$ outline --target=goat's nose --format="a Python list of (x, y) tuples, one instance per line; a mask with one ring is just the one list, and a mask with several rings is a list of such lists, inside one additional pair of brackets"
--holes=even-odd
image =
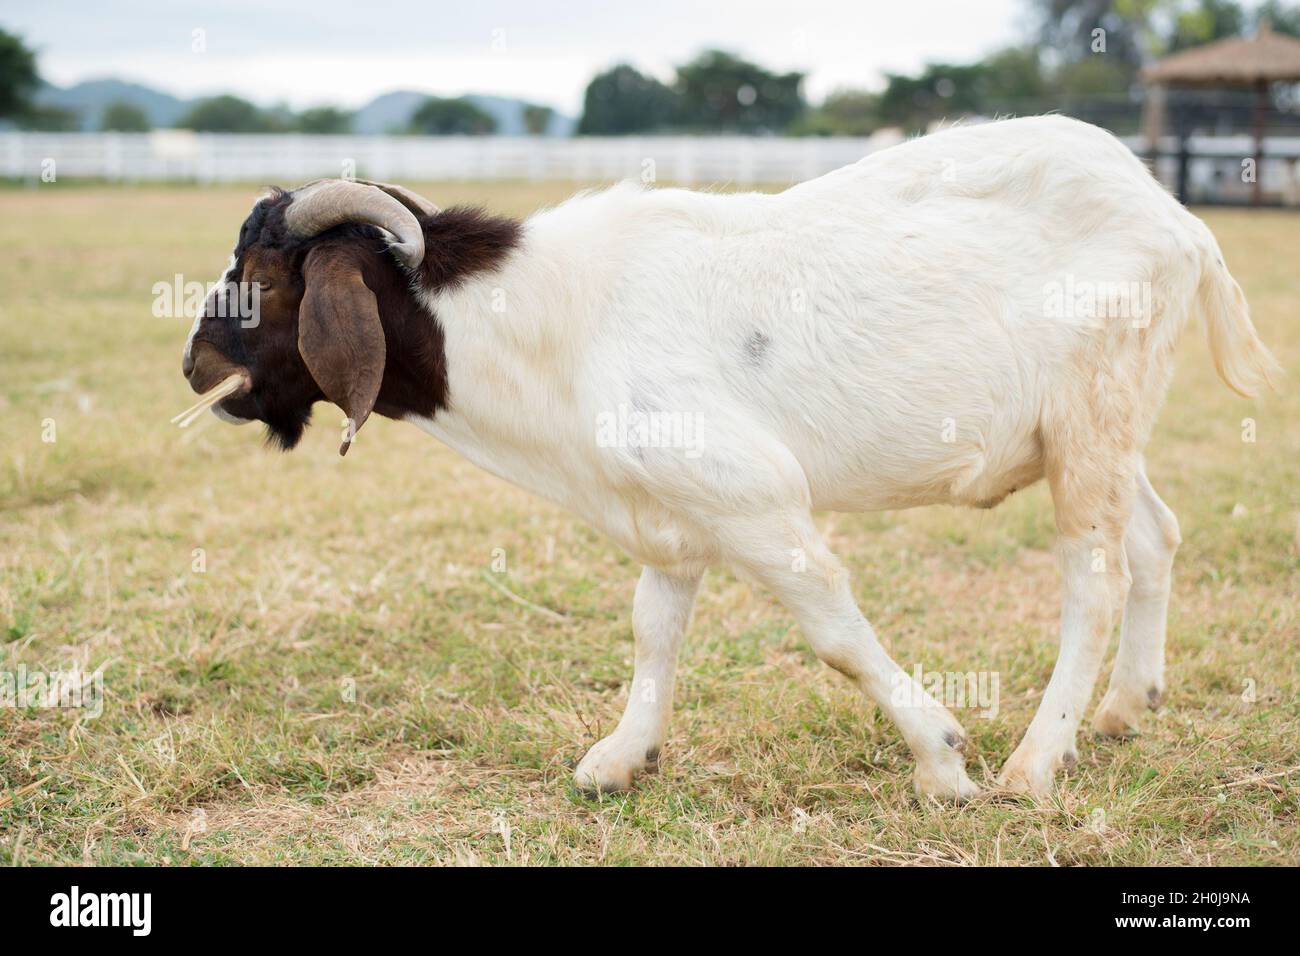
[(186, 379), (190, 378), (194, 370), (195, 364), (191, 354), (187, 353), (183, 356), (182, 367), (182, 372)]

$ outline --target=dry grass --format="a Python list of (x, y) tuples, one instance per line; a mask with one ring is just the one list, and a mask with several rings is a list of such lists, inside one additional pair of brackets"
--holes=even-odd
[[(1297, 718), (1300, 391), (1246, 404), (1216, 383), (1199, 333), (1183, 343), (1181, 369), (1149, 454), (1150, 474), (1184, 528), (1172, 612), (1168, 702), (1138, 741), (1082, 742), (1080, 766), (1052, 804), (980, 803), (953, 811), (911, 803), (908, 756), (894, 730), (812, 655), (780, 606), (720, 571), (707, 580), (681, 670), (678, 712), (660, 773), (635, 794), (594, 805), (570, 790), (574, 761), (616, 722), (630, 669), (629, 609), (637, 568), (571, 517), (479, 472), (412, 428), (376, 420), (345, 460), (336, 456), (338, 411), (323, 407), (303, 447), (289, 457), (262, 448), (256, 432), (205, 421), (181, 434), (166, 419), (193, 400), (178, 372), (186, 320), (151, 318), (154, 282), (217, 277), (250, 200), (251, 189), (103, 189), (60, 186), (0, 194), (0, 408), (6, 437), (0, 487), (0, 668), (104, 667), (105, 713), (92, 721), (70, 710), (0, 708), (0, 861), (127, 863), (967, 863), (1152, 864), (1300, 862), (1300, 722)], [(1002, 709), (992, 720), (961, 712), (978, 759), (996, 771), (1028, 721), (1053, 663), (1058, 589), (1047, 495), (1039, 487), (988, 513), (935, 510), (823, 519), (868, 615), (905, 667), (999, 673)], [(1208, 213), (1266, 337), (1292, 374), (1300, 362), (1300, 219), (1282, 214)], [(518, 214), (567, 194), (564, 186), (434, 185), (426, 193), (444, 203), (472, 198)], [(509, 588), (564, 621), (513, 603), (483, 578), (496, 547), (507, 554)], [(1240, 440), (1244, 417), (1258, 420), (1258, 442)], [(44, 420), (53, 419), (57, 441), (42, 442)]]

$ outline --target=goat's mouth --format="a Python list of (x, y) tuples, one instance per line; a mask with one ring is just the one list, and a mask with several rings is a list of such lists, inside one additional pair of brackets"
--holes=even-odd
[(250, 393), (253, 386), (251, 371), (244, 363), (231, 359), (209, 341), (196, 338), (183, 356), (182, 373), (194, 391), (203, 395), (225, 382), (232, 376), (238, 376), (240, 380), (237, 388), (227, 392), (220, 400), (220, 404), (226, 404)]
[(245, 372), (239, 388), (231, 394), (212, 404), (209, 409), (216, 418), (225, 423), (232, 425), (245, 425), (265, 418), (262, 408), (263, 403), (257, 395), (250, 376)]
[(254, 417), (244, 417), (234, 413), (219, 402), (211, 408), (212, 413), (221, 421), (236, 426), (249, 424), (256, 420)]
[(232, 384), (224, 394), (216, 394), (208, 402), (201, 398), (189, 412), (209, 410), (222, 421), (235, 426), (260, 420), (267, 428), (267, 442), (286, 451), (295, 447), (301, 439), (309, 421), (313, 404), (324, 397), (314, 381), (305, 375), (270, 374), (258, 368), (256, 363), (241, 364), (229, 358), (214, 344), (200, 339), (195, 341), (191, 355), (183, 362), (183, 371), (193, 389), (203, 395), (219, 389), (226, 380), (237, 379), (237, 386)]
[(248, 369), (227, 359), (213, 348), (203, 348), (201, 360), (196, 361), (188, 356), (183, 364), (183, 372), (194, 392), (201, 396), (188, 412), (190, 421), (198, 413), (209, 409), (220, 419), (232, 424), (244, 424), (255, 416), (246, 413), (255, 403), (251, 396), (253, 386), (252, 377)]

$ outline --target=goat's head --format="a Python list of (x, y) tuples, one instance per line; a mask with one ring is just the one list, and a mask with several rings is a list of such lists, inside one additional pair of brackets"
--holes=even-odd
[[(385, 380), (386, 355), (394, 343), (386, 342), (385, 325), (413, 326), (405, 313), (417, 311), (408, 273), (420, 269), (425, 249), (424, 223), (439, 211), (430, 202), (401, 187), (360, 181), (320, 180), (288, 193), (277, 189), (259, 201), (244, 221), (228, 271), (207, 298), (186, 342), (182, 368), (195, 392), (204, 392), (233, 373), (242, 376), (240, 388), (213, 408), (218, 417), (236, 424), (258, 419), (267, 425), (269, 436), (287, 449), (298, 443), (316, 400), (329, 399), (343, 409), (349, 421), (340, 452), (345, 454), (353, 435), (375, 409)], [(440, 377), (441, 367), (418, 370)]]

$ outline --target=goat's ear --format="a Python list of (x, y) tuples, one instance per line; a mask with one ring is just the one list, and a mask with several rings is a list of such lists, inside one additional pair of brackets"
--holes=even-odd
[(340, 247), (318, 246), (307, 255), (303, 268), (305, 291), (299, 311), (298, 348), (307, 368), (327, 398), (344, 410), (349, 422), (339, 454), (345, 455), (356, 432), (370, 415), (378, 395), (384, 374), (386, 343), (375, 296), (364, 283), (356, 260)]

